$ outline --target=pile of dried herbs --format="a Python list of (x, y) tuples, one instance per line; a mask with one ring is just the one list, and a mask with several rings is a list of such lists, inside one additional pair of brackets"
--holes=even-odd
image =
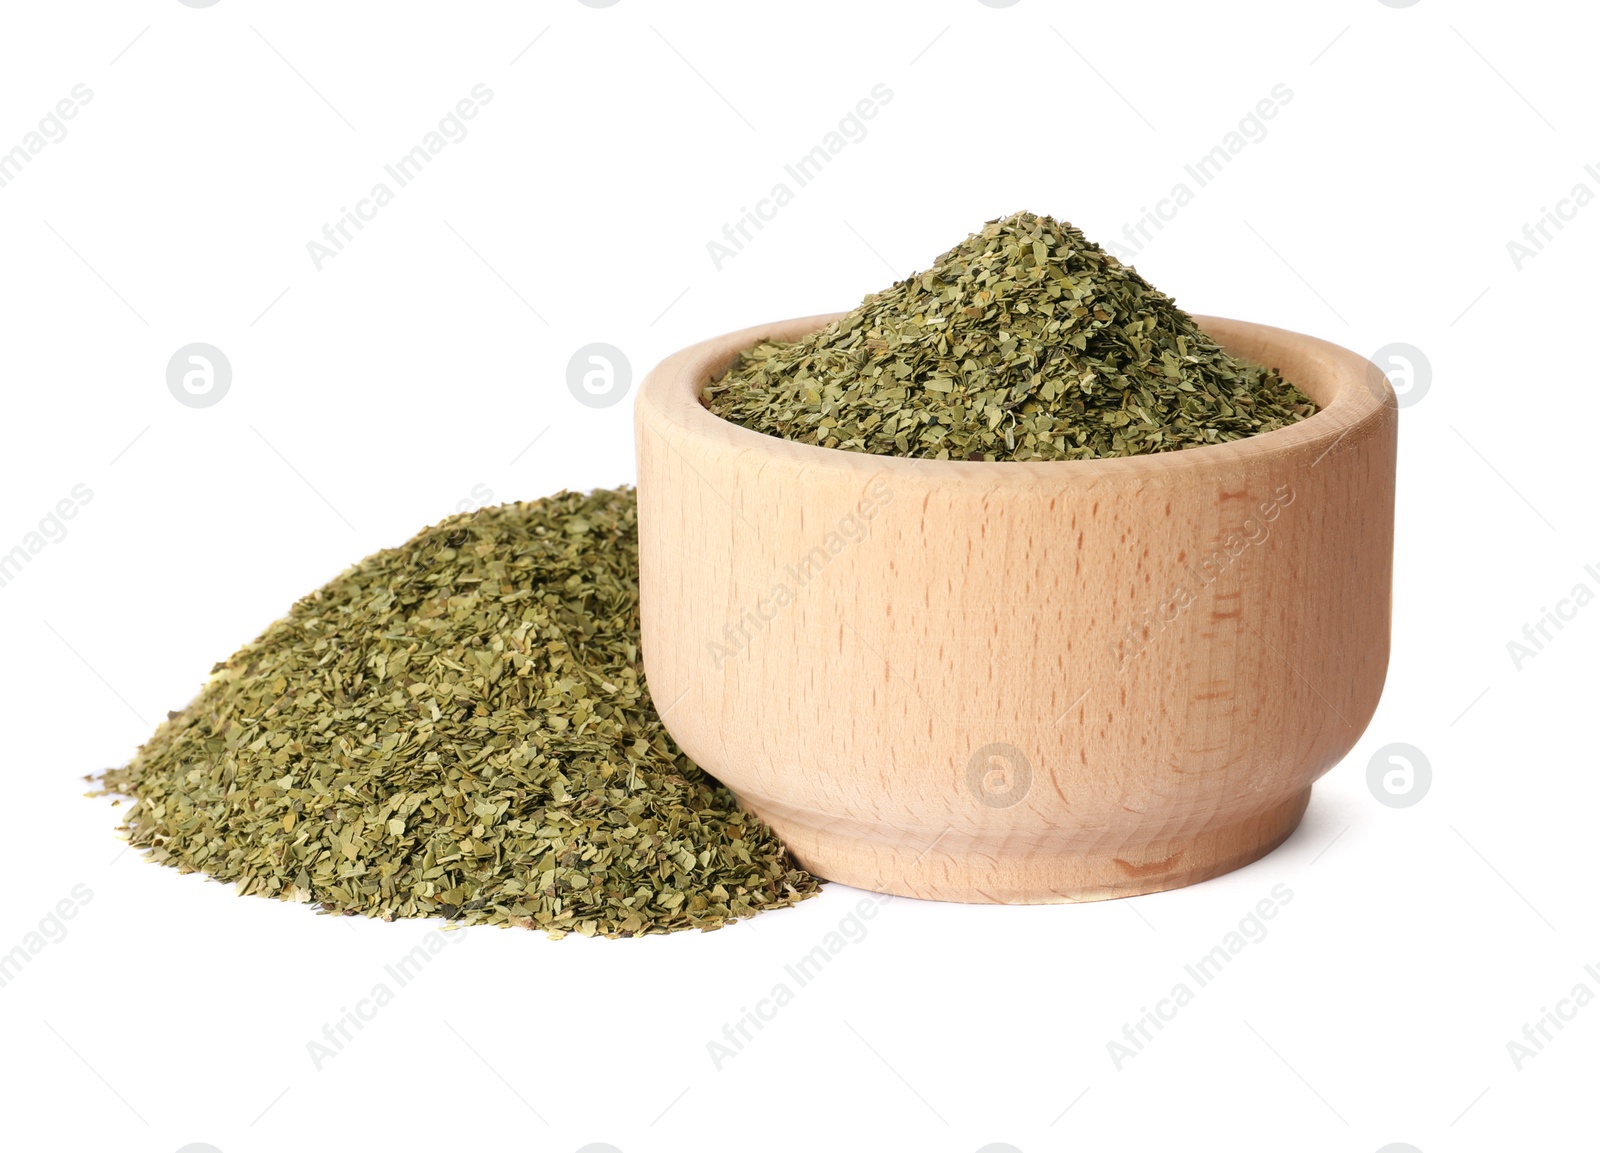
[(1230, 441), (1282, 427), (1312, 414), (1316, 405), (1274, 369), (1244, 364), (1221, 350), (1176, 303), (1069, 225), (1025, 212), (994, 221), (942, 256), (932, 268), (867, 298), (856, 310), (800, 341), (759, 343), (702, 392), (711, 412), (757, 432), (827, 447), (878, 454), (943, 459), (1034, 461), (1128, 456)]
[(624, 488), (489, 508), (450, 517), (397, 548), (376, 553), (294, 605), (286, 617), (221, 665), (196, 699), (164, 722), (129, 765), (103, 773), (102, 791), (136, 798), (126, 817), (127, 838), (159, 862), (238, 883), (239, 892), (317, 903), (326, 911), (390, 918), (420, 916), (621, 937), (719, 925), (813, 895), (820, 883), (793, 863), (774, 834), (680, 752), (662, 726), (640, 673), (636, 496)]

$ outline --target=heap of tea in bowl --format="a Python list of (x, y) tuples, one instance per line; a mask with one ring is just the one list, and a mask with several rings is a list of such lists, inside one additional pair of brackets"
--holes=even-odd
[(125, 822), (128, 839), (158, 862), (237, 884), (239, 892), (313, 903), (330, 912), (520, 925), (562, 934), (629, 936), (714, 927), (815, 894), (820, 883), (796, 865), (773, 833), (681, 752), (664, 728), (641, 674), (636, 505), (631, 488), (491, 507), (450, 517), (399, 546), (370, 556), (295, 604), (285, 617), (220, 665), (195, 700), (166, 719), (128, 765), (102, 774), (101, 791), (133, 797)]
[(1026, 212), (991, 222), (938, 259), (933, 267), (866, 298), (857, 309), (798, 341), (759, 343), (703, 389), (702, 400), (714, 414), (754, 431), (814, 445), (883, 455), (979, 461), (1043, 461), (1131, 456), (1226, 442), (1284, 427), (1312, 414), (1317, 406), (1273, 368), (1244, 363), (1225, 352), (1172, 300), (1068, 224)]

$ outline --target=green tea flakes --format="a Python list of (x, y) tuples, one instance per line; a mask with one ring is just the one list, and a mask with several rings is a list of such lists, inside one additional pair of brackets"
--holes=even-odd
[(383, 918), (430, 917), (618, 937), (717, 926), (815, 894), (820, 883), (797, 866), (774, 835), (672, 743), (651, 701), (641, 670), (635, 495), (623, 489), (499, 506), (452, 516), (395, 549), (377, 552), (294, 605), (286, 617), (221, 665), (195, 700), (165, 721), (129, 765), (104, 773), (101, 791), (134, 797), (124, 828), (128, 839), (161, 863), (237, 883), (239, 892), (319, 904), (325, 911)]
[(1129, 456), (1231, 441), (1289, 425), (1315, 412), (1314, 403), (1274, 369), (1246, 364), (1225, 353), (1169, 298), (1070, 226), (1043, 216), (1021, 213), (991, 222), (941, 257), (932, 268), (867, 298), (850, 314), (795, 342), (764, 342), (744, 352), (727, 373), (703, 388), (702, 400), (714, 414), (754, 431), (824, 447), (885, 455), (978, 461), (1039, 461)]

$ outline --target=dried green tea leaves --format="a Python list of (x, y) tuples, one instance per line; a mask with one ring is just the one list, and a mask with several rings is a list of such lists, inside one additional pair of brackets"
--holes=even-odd
[(220, 666), (197, 698), (162, 724), (129, 765), (104, 773), (102, 790), (136, 798), (126, 817), (128, 839), (158, 862), (238, 883), (239, 892), (317, 903), (328, 911), (391, 918), (421, 916), (620, 937), (717, 926), (815, 894), (820, 883), (793, 863), (774, 834), (688, 759), (665, 732), (643, 681), (640, 662), (636, 500), (631, 488), (499, 506), (453, 516), (397, 548), (374, 554), (293, 606), (287, 616)]
[(704, 387), (702, 398), (712, 413), (757, 432), (826, 447), (886, 455), (964, 460), (1033, 461), (1129, 456), (1218, 443), (1280, 428), (1312, 414), (1316, 405), (1273, 369), (1245, 364), (1222, 351), (1174, 302), (1070, 226), (1042, 216), (1020, 213), (989, 223), (925, 271), (868, 298), (854, 311), (799, 342), (764, 342), (743, 353), (728, 373)]

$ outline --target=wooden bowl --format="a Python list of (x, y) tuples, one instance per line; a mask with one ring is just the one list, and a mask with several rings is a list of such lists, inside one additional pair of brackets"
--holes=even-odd
[(1199, 317), (1200, 325), (1234, 355), (1278, 368), (1318, 403), (1320, 412), (1289, 428), (1230, 443), (1132, 458), (1048, 463), (938, 462), (824, 449), (755, 433), (713, 416), (698, 399), (702, 384), (760, 339), (797, 339), (835, 318), (822, 315), (750, 328), (683, 349), (650, 372), (636, 400), (643, 654), (649, 688), (674, 739), (782, 836), (804, 867), (830, 880), (906, 896), (982, 902), (1087, 901), (1181, 887), (1241, 867), (1279, 846), (1301, 821), (1313, 782), (1350, 751), (1376, 709), (1388, 663), (1397, 410), (1387, 379), (1366, 359), (1319, 339), (1245, 322)]

